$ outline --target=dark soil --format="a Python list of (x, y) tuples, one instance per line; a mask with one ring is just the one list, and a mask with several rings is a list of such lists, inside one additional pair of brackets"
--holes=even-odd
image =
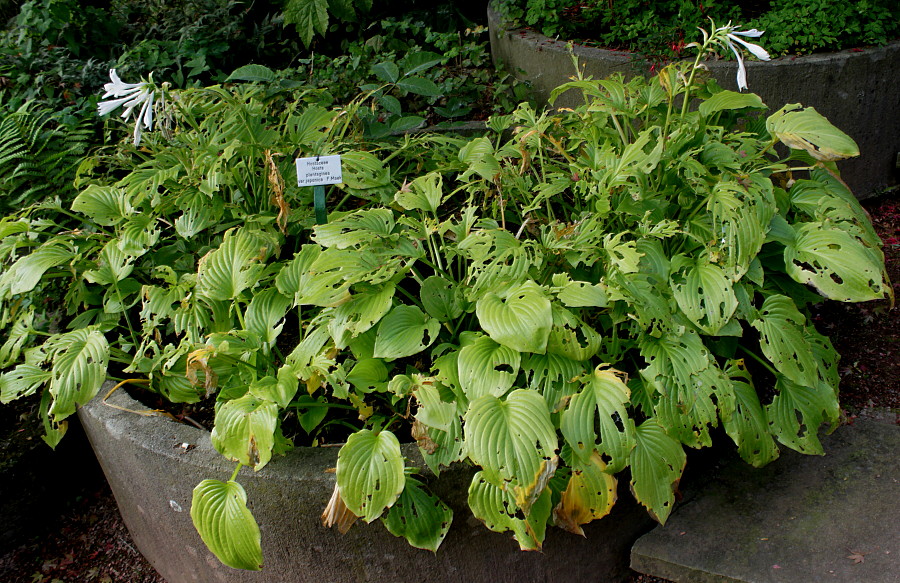
[[(86, 441), (76, 425), (55, 453), (48, 454), (49, 449), (42, 445), (37, 430), (21, 429), (0, 431), (0, 462), (22, 455), (47, 457), (43, 461), (54, 473), (44, 480), (58, 487), (49, 493), (20, 492), (22, 524), (3, 524), (0, 531), (0, 581), (11, 583), (166, 583), (136, 549), (120, 517), (111, 493), (96, 462), (86, 448)], [(900, 406), (900, 309), (890, 310), (887, 300), (862, 304), (829, 303), (816, 309), (814, 317), (817, 328), (829, 337), (841, 356), (841, 403), (848, 424), (858, 417), (875, 414), (897, 418)], [(896, 293), (900, 296), (900, 199), (894, 196), (863, 202), (884, 242), (887, 268)], [(34, 410), (0, 406), (0, 428), (38, 426), (21, 422), (34, 414)], [(3, 462), (0, 498), (6, 498), (17, 474)], [(634, 573), (627, 583), (667, 583), (662, 579)], [(27, 500), (40, 500), (40, 504), (26, 505)]]

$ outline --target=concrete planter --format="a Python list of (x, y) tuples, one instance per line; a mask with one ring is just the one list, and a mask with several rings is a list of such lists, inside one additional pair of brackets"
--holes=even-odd
[[(900, 40), (883, 47), (797, 57), (785, 57), (766, 62), (747, 62), (749, 90), (760, 95), (773, 113), (789, 102), (814, 107), (836, 126), (856, 140), (862, 153), (858, 158), (840, 162), (842, 176), (858, 197), (863, 198), (897, 187), (900, 181), (900, 77), (896, 73), (900, 68)], [(519, 79), (530, 82), (534, 97), (545, 104), (551, 90), (567, 80), (574, 72), (566, 42), (552, 39), (525, 29), (514, 29), (504, 25), (497, 12), (489, 6), (488, 11), (492, 55), (496, 65), (505, 67)], [(599, 79), (619, 71), (628, 77), (650, 73), (651, 64), (638, 55), (576, 45), (573, 50), (587, 74)], [(708, 70), (724, 89), (736, 90), (736, 61), (707, 61)], [(571, 107), (581, 102), (573, 91), (560, 97), (555, 105)], [(765, 35), (760, 43), (765, 46)]]
[[(345, 536), (320, 524), (319, 517), (330, 496), (334, 482), (335, 448), (299, 448), (257, 473), (243, 469), (239, 480), (248, 493), (250, 506), (261, 527), (265, 565), (262, 572), (243, 572), (223, 566), (207, 551), (192, 525), (189, 512), (192, 489), (203, 478), (227, 479), (234, 467), (213, 449), (208, 432), (158, 417), (145, 417), (108, 407), (97, 398), (77, 412), (113, 491), (126, 525), (140, 550), (169, 583), (206, 582), (289, 582), (341, 583), (369, 581), (433, 582), (619, 581), (627, 575), (628, 555), (635, 540), (654, 525), (645, 512), (624, 492), (610, 516), (585, 527), (586, 539), (550, 527), (542, 553), (523, 553), (509, 534), (490, 533), (465, 507), (472, 470), (461, 465), (441, 474), (431, 488), (454, 509), (453, 527), (437, 554), (409, 547), (404, 539), (395, 538), (380, 524), (357, 523)], [(146, 409), (120, 390), (108, 402), (130, 409)], [(413, 446), (405, 452), (412, 458), (417, 452)]]

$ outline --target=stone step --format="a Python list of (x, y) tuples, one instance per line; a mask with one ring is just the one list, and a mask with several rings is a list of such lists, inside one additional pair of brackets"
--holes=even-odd
[(778, 460), (757, 470), (734, 458), (706, 476), (703, 482), (685, 486), (684, 498), (666, 522), (638, 540), (631, 553), (631, 566), (635, 571), (679, 582), (701, 583), (722, 582), (761, 583), (897, 583), (900, 579), (900, 430), (896, 414), (888, 413), (880, 419), (859, 419), (822, 438), (826, 456), (807, 456), (784, 450)]

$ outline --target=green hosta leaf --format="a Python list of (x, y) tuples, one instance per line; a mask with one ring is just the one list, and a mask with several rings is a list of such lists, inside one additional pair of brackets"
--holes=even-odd
[(635, 273), (639, 271), (639, 263), (641, 255), (636, 248), (636, 243), (632, 241), (621, 242), (622, 233), (614, 235), (606, 235), (603, 241), (603, 245), (612, 264), (622, 273)]
[(120, 250), (117, 240), (111, 240), (104, 246), (97, 259), (97, 268), (84, 272), (84, 276), (87, 281), (101, 285), (108, 286), (113, 285), (129, 276), (133, 270), (133, 259)]
[(602, 338), (597, 332), (569, 311), (556, 305), (552, 307), (553, 319), (553, 326), (548, 339), (547, 352), (560, 355), (574, 361), (585, 361), (590, 359), (599, 351)]
[(395, 194), (395, 200), (402, 207), (408, 210), (420, 210), (435, 213), (440, 205), (443, 194), (443, 184), (442, 175), (437, 172), (432, 172), (424, 176), (417, 178)]
[(70, 250), (61, 246), (52, 244), (46, 244), (33, 252), (19, 259), (0, 276), (0, 297), (7, 297), (28, 292), (34, 289), (48, 270), (70, 261), (74, 258), (74, 253)]
[(213, 225), (217, 224), (221, 217), (221, 210), (214, 208), (204, 201), (205, 195), (199, 194), (191, 201), (191, 204), (184, 206), (185, 210), (174, 222), (174, 226), (178, 236), (187, 239), (191, 239)]
[(118, 247), (125, 254), (137, 257), (142, 256), (146, 251), (155, 246), (159, 238), (159, 229), (156, 228), (156, 221), (155, 217), (149, 214), (139, 214), (129, 219), (122, 227), (119, 233)]
[(247, 506), (247, 498), (243, 487), (235, 481), (223, 482), (216, 480), (208, 479), (203, 481), (194, 488), (190, 513), (194, 525), (204, 542), (213, 554), (227, 566), (238, 569), (261, 570), (263, 562), (260, 531), (256, 522)]
[(520, 353), (508, 347), (498, 344), (489, 338), (482, 336), (460, 350), (458, 358), (458, 375), (460, 387), (471, 401), (488, 394), (497, 397), (506, 393), (512, 386), (518, 373), (521, 361)]
[(295, 395), (299, 387), (299, 380), (294, 373), (293, 368), (289, 365), (283, 365), (278, 371), (276, 377), (270, 376), (266, 376), (251, 383), (249, 387), (249, 393), (263, 401), (270, 401), (275, 403), (280, 407), (284, 408), (288, 406)]
[(114, 226), (132, 214), (134, 211), (124, 190), (111, 186), (90, 185), (75, 198), (72, 203), (72, 210), (83, 214), (95, 223), (105, 226)]
[(551, 494), (548, 488), (543, 491), (524, 518), (520, 518), (513, 495), (490, 482), (481, 471), (473, 476), (468, 495), (468, 504), (476, 518), (484, 522), (486, 527), (495, 532), (512, 531), (522, 550), (540, 550), (545, 536), (547, 523), (552, 509)]
[(499, 487), (512, 490), (516, 488), (531, 489), (539, 482), (548, 463), (555, 458), (557, 447), (557, 436), (544, 400), (538, 392), (527, 389), (519, 389), (510, 393), (504, 401), (488, 394), (471, 401), (465, 419), (465, 445), (470, 458), (483, 468), (485, 476)]
[(449, 530), (453, 515), (452, 510), (436, 496), (425, 488), (422, 482), (407, 475), (405, 486), (400, 496), (382, 519), (388, 531), (397, 536), (405, 537), (411, 546), (436, 552)]
[(806, 320), (789, 297), (778, 295), (772, 295), (766, 299), (758, 313), (760, 317), (749, 323), (761, 333), (760, 345), (763, 353), (775, 366), (776, 370), (797, 384), (814, 387), (819, 381), (817, 363), (813, 355), (811, 347), (804, 336)]
[(859, 155), (859, 148), (852, 139), (833, 125), (812, 107), (801, 109), (799, 104), (789, 104), (768, 118), (766, 122), (766, 130), (790, 148), (805, 150), (817, 160), (826, 161), (835, 161)]
[(617, 499), (617, 482), (597, 451), (593, 452), (586, 461), (576, 460), (572, 467), (572, 473), (557, 505), (553, 510), (554, 521), (556, 525), (571, 533), (585, 536), (581, 525), (606, 516), (610, 512)]
[(810, 386), (802, 386), (779, 374), (776, 386), (777, 395), (766, 408), (771, 433), (783, 444), (801, 453), (807, 454), (824, 455), (824, 451), (818, 437), (818, 433), (822, 424), (828, 422), (835, 428), (839, 420), (840, 412), (837, 396), (832, 388), (822, 381)]
[(350, 300), (338, 306), (333, 313), (333, 317), (328, 324), (328, 329), (338, 349), (343, 349), (355, 338), (366, 332), (382, 319), (390, 311), (396, 287), (393, 285), (386, 285), (360, 293), (354, 294)]
[(440, 330), (440, 323), (425, 314), (416, 306), (399, 305), (392, 309), (381, 321), (378, 327), (375, 341), (374, 354), (375, 358), (396, 359), (414, 355), (423, 351), (435, 341)]
[(384, 361), (378, 358), (362, 359), (355, 364), (347, 376), (347, 381), (358, 391), (362, 393), (368, 393), (377, 390), (381, 390), (385, 387), (388, 376), (388, 371)]
[(418, 402), (419, 406), (415, 416), (418, 421), (430, 427), (444, 431), (449, 431), (458, 417), (455, 403), (442, 400), (439, 389), (430, 383), (417, 386), (413, 392)]
[(35, 314), (34, 305), (23, 310), (20, 310), (16, 316), (11, 327), (7, 328), (7, 338), (0, 348), (0, 368), (5, 368), (18, 362), (24, 344), (32, 340), (32, 332)]
[(512, 289), (502, 298), (489, 292), (476, 302), (476, 314), (483, 329), (492, 339), (500, 344), (521, 352), (532, 352), (541, 354), (545, 352), (553, 321), (550, 302), (539, 285), (530, 281)]
[(698, 109), (702, 116), (707, 117), (714, 113), (725, 110), (732, 110), (748, 108), (761, 109), (766, 109), (767, 107), (758, 95), (751, 93), (741, 93), (733, 91), (725, 90), (714, 95), (700, 104)]
[(447, 322), (461, 316), (463, 312), (463, 299), (458, 287), (451, 282), (439, 276), (430, 276), (423, 281), (420, 293), (420, 299), (427, 314), (441, 322)]
[(738, 304), (732, 288), (731, 280), (719, 266), (710, 263), (701, 257), (695, 262), (685, 259), (685, 267), (673, 273), (669, 280), (676, 301), (684, 314), (705, 333), (715, 336), (732, 317)]
[(554, 292), (558, 300), (568, 308), (589, 307), (604, 308), (608, 306), (608, 297), (605, 286), (581, 281), (572, 281), (566, 273), (558, 273), (553, 275), (553, 282)]
[(313, 239), (324, 247), (333, 247), (339, 249), (344, 249), (357, 246), (390, 236), (395, 226), (393, 214), (389, 209), (376, 208), (357, 211), (325, 225), (319, 225), (315, 227)]
[(761, 404), (748, 372), (742, 363), (733, 362), (726, 373), (731, 377), (736, 400), (734, 413), (728, 418), (723, 420), (723, 425), (727, 433), (738, 447), (738, 452), (742, 459), (755, 467), (761, 467), (776, 459), (779, 455), (779, 451), (769, 430), (769, 420)]
[(500, 166), (495, 154), (493, 145), (489, 139), (485, 137), (479, 137), (472, 140), (459, 150), (459, 160), (468, 165), (468, 170), (460, 176), (460, 180), (464, 181), (469, 179), (472, 174), (477, 174), (481, 178), (488, 181), (492, 181), (496, 175), (500, 173)]
[(731, 280), (736, 283), (747, 271), (766, 239), (767, 232), (776, 210), (772, 184), (770, 180), (754, 174), (749, 187), (741, 183), (726, 181), (718, 181), (710, 194), (707, 209), (712, 219), (712, 240), (709, 245), (711, 262), (717, 262)]
[(370, 189), (390, 185), (390, 168), (382, 163), (379, 159), (369, 152), (357, 151), (342, 153), (342, 176), (345, 184), (349, 187), (355, 189)]
[(389, 431), (383, 431), (376, 433), (371, 430), (363, 429), (351, 435), (338, 454), (336, 477), (343, 501), (351, 512), (370, 523), (395, 503), (403, 490), (406, 482), (403, 459), (399, 443), (395, 435)]
[(223, 403), (216, 412), (214, 428), (211, 433), (212, 444), (221, 454), (230, 459), (252, 467), (257, 471), (265, 466), (271, 458), (278, 413), (278, 407), (274, 402), (262, 399), (251, 393), (247, 393), (243, 397)]
[(532, 354), (526, 355), (522, 363), (522, 368), (527, 376), (528, 387), (540, 391), (543, 395), (549, 410), (556, 412), (565, 406), (567, 398), (575, 394), (580, 387), (577, 381), (578, 377), (585, 372), (585, 363), (575, 361), (560, 355), (549, 352), (544, 355)]
[(12, 370), (0, 375), (0, 403), (6, 404), (16, 399), (34, 394), (42, 386), (51, 379), (52, 375), (51, 371), (45, 370), (35, 364), (21, 363)]
[(796, 227), (796, 239), (785, 247), (784, 256), (787, 273), (796, 281), (812, 285), (823, 297), (846, 302), (857, 302), (883, 298), (888, 290), (883, 280), (883, 257), (880, 251), (866, 246), (846, 231), (827, 227), (821, 223), (804, 223)]
[(349, 299), (348, 290), (351, 284), (347, 280), (347, 271), (358, 265), (358, 258), (355, 253), (334, 249), (322, 249), (317, 245), (304, 245), (299, 253), (280, 270), (275, 281), (277, 289), (286, 296), (293, 297), (296, 304), (300, 305), (307, 304), (319, 306), (328, 306), (338, 304)]
[(52, 374), (49, 390), (54, 402), (48, 411), (57, 422), (74, 413), (77, 405), (84, 405), (95, 396), (106, 378), (109, 355), (109, 347), (105, 336), (95, 328), (83, 328), (51, 338), (48, 352), (52, 355)]
[(465, 456), (461, 418), (455, 415), (447, 430), (441, 430), (426, 425), (418, 421), (413, 422), (412, 432), (425, 462), (435, 475), (439, 475), (441, 466), (449, 466), (453, 463), (463, 460)]
[(290, 299), (280, 293), (274, 288), (267, 288), (256, 294), (254, 296), (247, 308), (245, 315), (245, 323), (246, 329), (258, 335), (261, 341), (271, 346), (281, 332), (285, 315), (292, 303)]
[[(603, 455), (609, 462), (608, 472), (613, 474), (622, 470), (627, 464), (629, 456), (635, 445), (635, 426), (626, 409), (630, 399), (630, 390), (620, 377), (618, 371), (597, 367), (583, 382), (583, 390), (572, 397), (560, 420), (560, 430), (573, 452), (581, 462), (588, 463), (595, 451)], [(602, 441), (597, 443), (598, 436)]]
[(198, 266), (197, 289), (199, 293), (213, 300), (234, 300), (246, 289), (257, 284), (262, 267), (259, 262), (266, 256), (266, 247), (249, 230), (243, 229), (227, 231), (221, 245), (201, 259)]
[(686, 461), (686, 456), (680, 443), (666, 434), (665, 430), (658, 425), (656, 419), (650, 418), (636, 428), (636, 445), (631, 455), (631, 489), (636, 499), (647, 508), (652, 517), (664, 525), (675, 503), (674, 492), (681, 477)]

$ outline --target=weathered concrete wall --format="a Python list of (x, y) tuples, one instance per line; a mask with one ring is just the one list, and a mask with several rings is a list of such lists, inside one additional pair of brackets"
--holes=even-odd
[[(900, 184), (900, 73), (900, 41), (882, 47), (856, 51), (778, 58), (768, 62), (746, 62), (749, 90), (760, 95), (773, 113), (789, 102), (814, 107), (859, 144), (861, 155), (857, 158), (840, 162), (841, 175), (859, 198), (866, 198)], [(531, 82), (534, 96), (545, 104), (551, 91), (575, 73), (567, 44), (527, 30), (506, 28), (495, 11), (488, 7), (492, 55), (496, 65), (504, 67), (518, 78)], [(587, 75), (600, 79), (618, 71), (628, 77), (640, 74), (650, 74), (650, 64), (632, 54), (575, 45), (574, 52)], [(710, 72), (723, 88), (736, 90), (736, 61), (707, 61)], [(567, 92), (554, 105), (571, 107), (580, 103), (577, 93)], [(759, 41), (765, 47), (765, 34)]]
[[(247, 490), (249, 505), (261, 527), (265, 565), (262, 572), (243, 572), (223, 566), (206, 549), (192, 525), (189, 514), (192, 489), (203, 478), (227, 480), (234, 467), (212, 448), (208, 432), (157, 417), (143, 417), (104, 406), (97, 398), (78, 412), (109, 482), (125, 522), (139, 549), (169, 583), (268, 582), (344, 583), (377, 581), (392, 582), (503, 583), (577, 581), (617, 582), (626, 577), (629, 552), (634, 541), (654, 524), (622, 486), (620, 499), (610, 516), (585, 527), (586, 539), (549, 527), (543, 553), (522, 552), (510, 535), (489, 532), (466, 508), (467, 490), (473, 471), (461, 466), (445, 472), (430, 486), (454, 511), (454, 524), (437, 554), (409, 547), (405, 540), (394, 537), (379, 523), (358, 523), (345, 535), (323, 527), (318, 519), (332, 492), (335, 474), (325, 472), (336, 465), (336, 448), (299, 448), (272, 462), (256, 475), (245, 467), (238, 480)], [(130, 409), (145, 409), (120, 390), (109, 401)], [(183, 442), (197, 446), (185, 452), (180, 446)], [(413, 446), (406, 455), (418, 455)]]

